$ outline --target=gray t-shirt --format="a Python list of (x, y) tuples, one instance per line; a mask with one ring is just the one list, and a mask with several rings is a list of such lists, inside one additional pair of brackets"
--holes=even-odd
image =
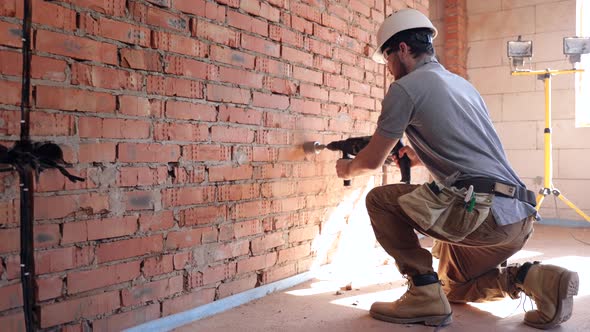
[[(380, 135), (394, 139), (401, 138), (404, 132), (418, 155), (435, 180), (442, 181), (458, 171), (461, 175), (458, 179), (477, 177), (491, 178), (514, 184), (524, 185), (509, 163), (488, 113), (485, 103), (476, 89), (465, 79), (448, 71), (433, 58), (425, 57), (412, 72), (391, 84), (389, 90), (382, 103), (382, 112), (378, 120), (377, 131)], [(535, 208), (516, 199), (499, 196), (495, 196), (491, 211), (499, 225), (505, 225), (517, 222), (535, 213)]]

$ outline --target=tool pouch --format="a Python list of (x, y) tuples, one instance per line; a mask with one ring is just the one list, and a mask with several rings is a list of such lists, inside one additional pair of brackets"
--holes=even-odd
[(413, 191), (398, 198), (398, 202), (405, 213), (424, 230), (433, 232), (452, 242), (460, 242), (479, 227), (487, 217), (489, 215), (494, 195), (487, 193), (475, 193), (469, 201), (474, 200), (470, 205), (465, 203), (465, 197), (467, 193), (467, 188), (458, 189), (454, 187), (442, 187), (434, 183), (425, 183)]

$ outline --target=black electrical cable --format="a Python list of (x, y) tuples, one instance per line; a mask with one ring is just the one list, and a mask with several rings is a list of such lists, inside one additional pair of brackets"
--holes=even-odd
[[(23, 167), (17, 167), (20, 180), (20, 216), (21, 220), (20, 235), (21, 280), (23, 293), (23, 307), (26, 331), (34, 331), (38, 329), (38, 320), (35, 311), (35, 282), (34, 245), (33, 223), (34, 221), (34, 198), (33, 169), (30, 164)], [(31, 77), (30, 73), (31, 65), (31, 25), (32, 9), (31, 0), (24, 0), (24, 11), (22, 35), (23, 44), (22, 49), (23, 64), (22, 75), (21, 104), (21, 144), (27, 147), (31, 145), (29, 133), (30, 115), (29, 116), (30, 102)]]

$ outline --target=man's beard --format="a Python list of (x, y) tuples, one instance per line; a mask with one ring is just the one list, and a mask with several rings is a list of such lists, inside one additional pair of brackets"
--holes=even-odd
[(396, 61), (399, 71), (399, 75), (395, 75), (395, 79), (397, 80), (400, 79), (405, 76), (409, 73), (408, 70), (407, 66), (402, 62), (399, 56), (400, 55), (396, 53), (395, 56), (397, 57), (397, 61)]

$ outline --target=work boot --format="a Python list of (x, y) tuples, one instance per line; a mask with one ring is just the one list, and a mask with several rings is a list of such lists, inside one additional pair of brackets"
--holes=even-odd
[(535, 301), (537, 309), (526, 312), (524, 319), (525, 324), (541, 329), (550, 329), (566, 321), (571, 317), (573, 308), (573, 296), (578, 294), (579, 278), (577, 273), (557, 266), (549, 265), (542, 265), (538, 262), (530, 263), (527, 262), (520, 267), (516, 279), (516, 285)]
[(376, 302), (371, 306), (370, 315), (374, 318), (381, 320), (400, 324), (419, 323), (432, 326), (443, 326), (452, 323), (452, 313), (450, 305), (442, 289), (440, 282), (436, 273), (415, 276), (409, 279), (408, 284), (408, 289), (402, 297), (396, 301), (392, 302)]

